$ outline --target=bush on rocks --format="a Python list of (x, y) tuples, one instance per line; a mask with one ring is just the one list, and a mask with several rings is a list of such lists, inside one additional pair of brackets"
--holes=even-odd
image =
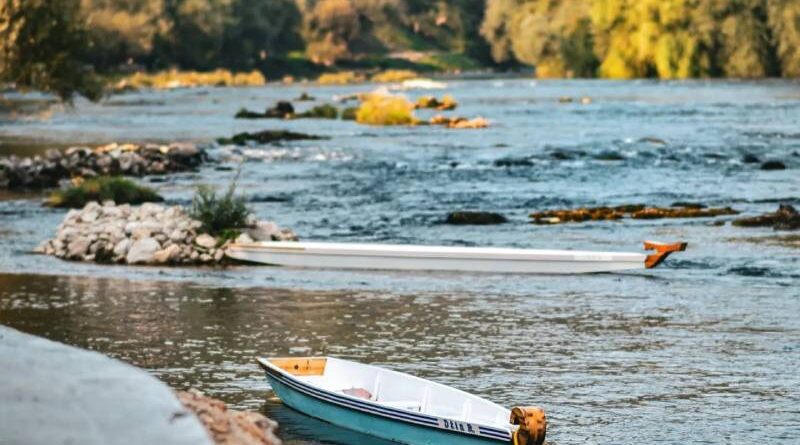
[(244, 228), (248, 226), (248, 218), (251, 213), (244, 198), (235, 196), (236, 181), (234, 180), (223, 195), (218, 196), (215, 190), (207, 185), (198, 187), (192, 202), (191, 216), (200, 222), (203, 229), (212, 234), (219, 234), (226, 230)]
[(45, 204), (52, 207), (81, 208), (91, 201), (112, 201), (122, 204), (140, 204), (146, 202), (160, 202), (164, 199), (152, 189), (137, 185), (134, 181), (119, 177), (99, 177), (82, 180), (75, 181), (70, 187), (53, 192)]

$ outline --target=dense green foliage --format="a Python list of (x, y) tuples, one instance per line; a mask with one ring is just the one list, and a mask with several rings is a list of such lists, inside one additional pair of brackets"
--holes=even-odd
[(794, 0), (487, 0), (487, 8), (481, 32), (489, 43), (493, 59), (499, 63), (514, 59), (524, 63), (536, 65), (540, 76), (596, 76), (608, 78), (632, 78), (643, 77), (676, 78), (716, 76), (732, 77), (799, 76), (800, 71), (800, 3)]
[(138, 204), (146, 202), (160, 202), (164, 199), (150, 188), (140, 186), (131, 180), (119, 177), (99, 177), (86, 179), (77, 184), (73, 184), (67, 188), (53, 192), (47, 202), (50, 207), (80, 208), (89, 202), (94, 201), (101, 202), (109, 200), (113, 201), (117, 204)]
[(0, 0), (0, 82), (11, 83), (22, 89), (30, 88), (53, 93), (68, 101), (76, 93), (95, 99), (100, 97), (103, 88), (91, 69), (86, 64), (89, 44), (87, 28), (80, 15), (79, 0)]
[(96, 98), (99, 90), (91, 69), (103, 72), (176, 69), (206, 71), (222, 67), (234, 71), (262, 70), (269, 79), (287, 73), (309, 75), (333, 65), (348, 69), (376, 68), (460, 70), (489, 65), (535, 65), (539, 77), (598, 77), (621, 78), (644, 77), (675, 78), (715, 76), (741, 77), (800, 76), (800, 1), (794, 0), (0, 0), (0, 81), (54, 92), (67, 99), (75, 92)]
[(251, 213), (244, 199), (235, 195), (236, 181), (234, 180), (224, 194), (218, 196), (215, 190), (208, 186), (201, 186), (197, 188), (193, 199), (190, 213), (192, 217), (202, 223), (202, 229), (213, 235), (221, 234), (227, 230), (247, 227), (248, 218)]

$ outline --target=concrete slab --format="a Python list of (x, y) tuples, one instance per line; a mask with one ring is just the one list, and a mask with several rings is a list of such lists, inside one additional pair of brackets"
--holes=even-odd
[(211, 440), (197, 418), (183, 407), (170, 388), (143, 370), (94, 352), (80, 349), (22, 333), (0, 325), (0, 445), (49, 445), (58, 444), (103, 445), (132, 445), (149, 444), (172, 445), (213, 445)]

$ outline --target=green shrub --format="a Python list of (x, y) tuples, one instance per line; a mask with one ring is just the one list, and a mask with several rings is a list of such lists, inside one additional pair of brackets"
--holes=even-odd
[(356, 121), (363, 124), (374, 125), (412, 125), (418, 122), (413, 113), (414, 105), (406, 98), (399, 96), (372, 94), (367, 96), (358, 109), (356, 113)]
[(224, 194), (219, 197), (214, 188), (204, 185), (198, 187), (193, 198), (190, 214), (193, 218), (201, 222), (203, 230), (213, 235), (226, 233), (231, 234), (233, 229), (247, 227), (247, 220), (251, 212), (243, 198), (235, 196), (236, 179), (234, 179)]
[(302, 113), (295, 114), (295, 118), (308, 118), (331, 119), (336, 119), (338, 116), (338, 110), (335, 106), (328, 104), (324, 104), (313, 107), (309, 110)]
[(119, 177), (98, 177), (78, 181), (69, 187), (52, 193), (46, 204), (53, 207), (81, 208), (87, 203), (93, 201), (103, 202), (109, 200), (113, 201), (117, 204), (138, 204), (146, 202), (160, 202), (164, 199), (152, 189), (140, 186), (131, 180)]
[(357, 110), (358, 112), (358, 107), (348, 107), (344, 109), (343, 108), (341, 115), (341, 119), (344, 120), (356, 120)]

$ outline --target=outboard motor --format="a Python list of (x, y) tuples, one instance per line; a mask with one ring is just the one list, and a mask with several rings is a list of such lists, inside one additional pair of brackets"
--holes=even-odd
[(518, 429), (512, 433), (512, 445), (541, 445), (544, 443), (546, 434), (546, 416), (544, 410), (538, 407), (515, 407), (511, 409), (510, 423), (513, 425), (519, 425)]

